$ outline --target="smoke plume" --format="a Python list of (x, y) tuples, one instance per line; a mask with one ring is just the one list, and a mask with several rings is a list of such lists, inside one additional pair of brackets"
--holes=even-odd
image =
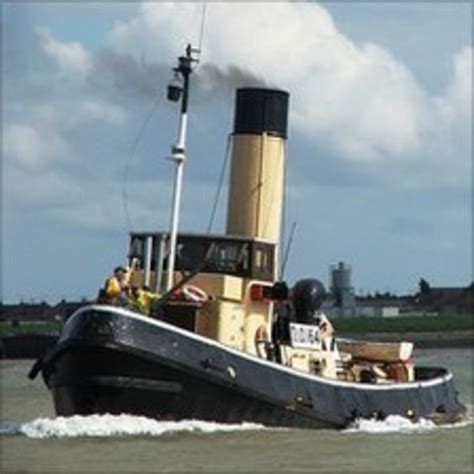
[(240, 87), (271, 87), (273, 86), (261, 77), (250, 72), (250, 71), (235, 65), (230, 65), (222, 69), (215, 64), (207, 63), (201, 66), (197, 71), (198, 83), (200, 88), (205, 92), (213, 92), (220, 91), (226, 93), (231, 92)]
[(168, 65), (161, 64), (147, 61), (143, 59), (138, 60), (130, 54), (120, 53), (110, 50), (103, 50), (93, 59), (93, 66), (88, 76), (88, 80), (95, 86), (103, 87), (109, 89), (114, 89), (120, 92), (146, 99), (155, 97), (158, 91), (162, 90), (170, 75), (170, 69)]

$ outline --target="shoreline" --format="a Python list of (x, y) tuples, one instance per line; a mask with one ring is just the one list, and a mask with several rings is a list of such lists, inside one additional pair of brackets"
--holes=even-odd
[(386, 342), (393, 342), (406, 341), (413, 342), (416, 348), (465, 348), (474, 347), (474, 329), (468, 330), (438, 331), (427, 331), (417, 332), (413, 331), (403, 332), (352, 332), (344, 331), (336, 334), (336, 338), (338, 337), (350, 339)]

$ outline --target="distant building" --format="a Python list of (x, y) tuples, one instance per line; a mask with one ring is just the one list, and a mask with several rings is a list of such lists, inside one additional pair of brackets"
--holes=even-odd
[(356, 315), (359, 317), (384, 317), (382, 318), (399, 317), (400, 315), (400, 310), (399, 306), (373, 305), (356, 305)]
[(332, 264), (330, 267), (330, 299), (326, 309), (331, 311), (332, 316), (337, 317), (354, 317), (356, 314), (355, 292), (351, 282), (351, 267), (343, 262), (339, 262), (337, 266)]
[(16, 304), (2, 304), (2, 309), (0, 319), (0, 321), (18, 322), (27, 321), (52, 321), (60, 319), (64, 321), (70, 317), (76, 310), (85, 305), (88, 301), (74, 302), (67, 302), (63, 300), (55, 306), (52, 306), (44, 302), (37, 304), (24, 303)]
[(473, 314), (474, 310), (474, 284), (467, 287), (430, 287), (428, 291), (418, 293), (416, 300), (417, 307), (425, 311), (433, 312), (437, 312), (441, 314)]
[(329, 296), (322, 309), (333, 317), (379, 317), (388, 318), (418, 316), (436, 316), (440, 314), (474, 314), (474, 283), (466, 287), (430, 287), (428, 283), (425, 290), (413, 295), (396, 296), (389, 293), (382, 294), (376, 293), (375, 296), (356, 297), (351, 280), (352, 272), (351, 266), (339, 261), (338, 265), (330, 265), (330, 289)]

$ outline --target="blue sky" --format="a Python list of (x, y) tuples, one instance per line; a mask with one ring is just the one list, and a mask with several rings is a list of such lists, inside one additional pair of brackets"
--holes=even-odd
[[(414, 292), (421, 277), (438, 286), (468, 285), (472, 278), (472, 3), (351, 2), (293, 3), (278, 2), (253, 5), (211, 3), (207, 6), (202, 61), (194, 76), (181, 228), (187, 231), (205, 231), (232, 122), (234, 87), (268, 83), (288, 90), (291, 96), (288, 174), (287, 231), (295, 221), (297, 225), (286, 276), (292, 284), (298, 277), (315, 276), (327, 282), (328, 266), (342, 259), (353, 266), (353, 286), (358, 291)], [(187, 42), (198, 42), (202, 5), (197, 3), (179, 4), (3, 2), (2, 7), (2, 179), (2, 291), (4, 301), (73, 299), (94, 296), (107, 274), (125, 257), (128, 227), (122, 200), (124, 171), (133, 142), (157, 98), (164, 91), (171, 67)], [(176, 112), (174, 105), (160, 99), (134, 155), (128, 161), (127, 193), (132, 229), (168, 229), (172, 168), (165, 158), (174, 139)], [(214, 231), (223, 231), (226, 205), (222, 199)]]

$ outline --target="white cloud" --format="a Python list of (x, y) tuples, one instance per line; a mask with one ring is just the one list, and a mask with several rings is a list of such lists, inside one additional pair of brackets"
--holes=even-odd
[(79, 42), (63, 43), (55, 39), (47, 29), (43, 28), (35, 28), (39, 39), (39, 44), (42, 50), (46, 55), (55, 60), (60, 67), (66, 71), (70, 70), (78, 73), (84, 77), (88, 74), (92, 67), (93, 63), (92, 59)]
[[(214, 77), (202, 67), (201, 80), (204, 90), (222, 86), (216, 80), (230, 80), (234, 70), (240, 82), (245, 81), (246, 70), (250, 84), (257, 78), (290, 91), (292, 108), (290, 123), (313, 141), (329, 148), (342, 158), (362, 163), (403, 161), (411, 161), (429, 151), (440, 136), (449, 136), (454, 122), (471, 118), (472, 72), (472, 49), (467, 47), (455, 57), (452, 81), (442, 97), (430, 97), (409, 70), (387, 50), (376, 44), (356, 45), (338, 30), (328, 12), (322, 6), (312, 3), (279, 2), (275, 3), (236, 4), (212, 3), (208, 7), (201, 62), (219, 67), (224, 74)], [(160, 3), (142, 3), (136, 17), (127, 22), (117, 23), (108, 36), (107, 45), (119, 54), (143, 55), (145, 51), (150, 58), (161, 63), (173, 64), (187, 42), (197, 45), (202, 7), (199, 3)], [(100, 57), (92, 58), (79, 43), (61, 43), (46, 30), (38, 29), (43, 51), (57, 60), (59, 64), (79, 71), (89, 80), (100, 63)], [(120, 110), (99, 101), (89, 101), (80, 105), (80, 111), (91, 118), (117, 124), (124, 120)], [(443, 146), (448, 154), (449, 140)]]
[[(288, 89), (291, 94), (291, 124), (319, 147), (326, 146), (341, 158), (366, 165), (382, 164), (391, 181), (397, 181), (408, 187), (430, 183), (436, 185), (444, 181), (453, 186), (467, 180), (465, 153), (470, 139), (470, 131), (459, 138), (460, 131), (471, 124), (472, 74), (472, 48), (465, 48), (454, 57), (451, 78), (444, 94), (439, 97), (429, 97), (409, 70), (387, 50), (376, 44), (356, 45), (339, 31), (327, 11), (314, 3), (282, 3), (236, 4), (212, 3), (208, 7), (202, 59), (203, 64), (217, 65), (226, 73), (221, 78), (227, 79), (235, 66), (248, 75), (261, 78), (272, 85)], [(51, 104), (37, 105), (31, 112), (30, 120), (5, 127), (4, 149), (24, 168), (36, 169), (68, 151), (64, 130), (86, 126), (91, 120), (117, 126), (125, 123), (125, 110), (100, 98), (93, 98), (86, 88), (81, 95), (58, 107)], [(152, 3), (141, 5), (138, 15), (128, 22), (116, 24), (108, 38), (108, 45), (120, 54), (142, 55), (146, 50), (149, 59), (173, 65), (186, 42), (197, 44), (202, 6), (196, 3)], [(102, 58), (91, 55), (79, 42), (63, 43), (45, 29), (37, 28), (42, 52), (55, 60), (62, 70), (80, 74), (86, 85)], [(209, 75), (209, 88), (221, 86)], [(144, 75), (156, 71), (151, 67), (143, 70)], [(133, 67), (142, 63), (137, 60), (129, 62)], [(80, 144), (72, 142), (72, 146), (80, 150)], [(449, 171), (443, 170), (449, 161)]]
[(34, 174), (23, 168), (12, 166), (7, 162), (4, 168), (4, 195), (9, 204), (6, 209), (25, 211), (30, 210), (44, 212), (51, 208), (58, 207), (67, 207), (72, 204), (79, 194), (80, 187), (66, 176), (53, 169), (39, 169)]
[(13, 160), (22, 167), (31, 171), (35, 171), (41, 168), (48, 166), (51, 162), (63, 157), (67, 154), (68, 146), (64, 139), (58, 134), (50, 133), (44, 134), (37, 128), (29, 124), (10, 124), (5, 127), (3, 140), (4, 152), (5, 156)]
[(93, 120), (105, 122), (114, 125), (119, 125), (123, 123), (125, 119), (125, 112), (119, 107), (100, 100), (86, 100), (79, 104), (79, 112), (85, 120)]
[[(3, 153), (6, 159), (12, 163), (32, 173), (59, 165), (62, 169), (66, 165), (71, 163), (83, 145), (75, 136), (79, 130), (88, 131), (92, 121), (119, 128), (126, 120), (126, 115), (122, 108), (101, 100), (75, 98), (64, 101), (60, 100), (47, 102), (37, 102), (26, 111), (22, 111), (23, 121), (6, 121), (3, 132)], [(11, 111), (11, 106), (5, 109)]]
[(375, 45), (368, 44), (356, 52), (353, 58), (341, 58), (342, 62), (338, 70), (330, 69), (314, 72), (316, 79), (308, 78), (307, 84), (314, 84), (314, 90), (301, 98), (300, 111), (297, 124), (310, 136), (315, 133), (332, 144), (345, 158), (365, 161), (387, 159), (391, 156), (402, 158), (409, 156), (418, 151), (423, 127), (424, 104), (425, 100), (423, 92), (410, 73), (385, 50)]
[(469, 47), (464, 47), (453, 58), (451, 74), (446, 89), (442, 95), (430, 98), (429, 116), (426, 117), (427, 129), (423, 151), (423, 159), (419, 160), (425, 165), (419, 176), (413, 175), (415, 182), (423, 179), (425, 183), (429, 181), (434, 185), (442, 183), (457, 187), (461, 186), (466, 187), (471, 187), (472, 133), (472, 60), (473, 50)]
[[(347, 158), (366, 161), (385, 159), (389, 156), (406, 157), (418, 151), (424, 126), (426, 98), (422, 89), (409, 71), (386, 50), (370, 43), (359, 48), (337, 29), (327, 11), (314, 3), (281, 3), (237, 4), (212, 3), (208, 8), (203, 50), (203, 63), (211, 63), (225, 70), (235, 65), (272, 84), (288, 89), (292, 95), (292, 123), (309, 137), (327, 143)], [(141, 49), (157, 45), (154, 57), (159, 60), (171, 60), (187, 41), (197, 42), (201, 9), (199, 4), (158, 4), (143, 4), (138, 16), (128, 23), (118, 25), (110, 34), (109, 43), (119, 51), (131, 51), (141, 44)]]
[(460, 120), (469, 126), (472, 121), (472, 84), (473, 78), (472, 74), (473, 60), (473, 49), (470, 47), (464, 47), (454, 56), (452, 66), (451, 77), (444, 96), (435, 99), (440, 110), (440, 113), (444, 115), (447, 120)]
[(470, 121), (472, 120), (472, 94), (473, 72), (473, 49), (470, 47), (465, 47), (454, 57), (453, 64), (453, 77), (448, 89), (447, 96), (452, 104), (453, 109), (457, 110), (459, 114)]
[[(15, 161), (7, 160), (3, 165), (4, 185), (3, 194), (6, 212), (22, 214), (34, 213), (45, 220), (65, 224), (69, 227), (99, 231), (128, 231), (124, 210), (124, 203), (122, 198), (123, 182), (113, 174), (104, 174), (100, 176), (81, 175), (75, 174), (68, 168), (50, 167), (43, 166), (35, 168), (20, 166)], [(134, 228), (155, 228), (161, 221), (163, 229), (167, 227), (169, 218), (169, 197), (171, 190), (171, 183), (159, 179), (152, 181), (128, 182), (127, 204), (131, 222)]]

